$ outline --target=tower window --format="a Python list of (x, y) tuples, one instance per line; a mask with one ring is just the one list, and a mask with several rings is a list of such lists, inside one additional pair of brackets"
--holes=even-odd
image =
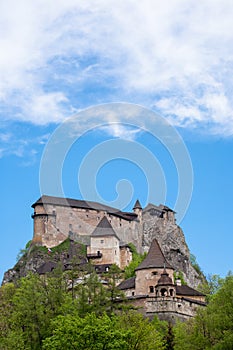
[(154, 293), (154, 286), (150, 286), (149, 288), (149, 292), (152, 293)]
[(162, 297), (167, 296), (167, 291), (164, 287), (162, 290), (161, 288), (161, 296), (164, 296)]

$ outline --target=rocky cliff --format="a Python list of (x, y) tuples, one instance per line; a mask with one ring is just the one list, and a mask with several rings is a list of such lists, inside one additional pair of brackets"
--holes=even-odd
[(58, 267), (62, 268), (62, 270), (69, 270), (72, 266), (77, 265), (82, 268), (82, 266), (87, 265), (86, 250), (85, 246), (69, 239), (64, 241), (64, 242), (50, 250), (48, 248), (34, 245), (31, 245), (27, 251), (26, 251), (13, 268), (5, 272), (2, 283), (3, 284), (10, 282), (14, 282), (18, 279), (26, 276), (30, 272), (42, 274), (52, 272), (52, 270)]
[(143, 235), (142, 244), (144, 251), (148, 251), (151, 243), (154, 238), (156, 238), (163, 251), (165, 256), (168, 261), (175, 269), (177, 273), (181, 272), (185, 281), (190, 287), (196, 288), (204, 278), (203, 274), (198, 271), (192, 266), (190, 258), (190, 252), (186, 242), (184, 234), (181, 228), (173, 221), (166, 220), (153, 214), (153, 210), (149, 210), (143, 213), (142, 227)]

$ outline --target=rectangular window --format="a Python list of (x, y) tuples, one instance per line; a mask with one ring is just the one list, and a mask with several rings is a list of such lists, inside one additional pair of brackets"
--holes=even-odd
[(152, 293), (154, 293), (154, 286), (150, 286), (149, 288), (149, 292)]
[(104, 242), (103, 238), (102, 240), (101, 238), (100, 243), (103, 244)]

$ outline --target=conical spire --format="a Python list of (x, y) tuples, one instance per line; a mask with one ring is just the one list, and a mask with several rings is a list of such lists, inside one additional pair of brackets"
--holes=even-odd
[(139, 270), (153, 268), (164, 268), (165, 265), (168, 268), (173, 268), (166, 260), (164, 255), (156, 239), (154, 239), (151, 244), (148, 254), (146, 257), (139, 266), (135, 269), (136, 271)]
[(141, 205), (139, 200), (137, 199), (133, 208), (133, 210), (138, 209), (142, 209)]

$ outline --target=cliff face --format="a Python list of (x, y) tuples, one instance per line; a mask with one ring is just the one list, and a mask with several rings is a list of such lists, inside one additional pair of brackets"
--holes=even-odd
[(160, 245), (165, 256), (169, 263), (174, 267), (177, 272), (182, 272), (184, 279), (190, 287), (196, 288), (203, 278), (194, 268), (191, 263), (190, 258), (190, 253), (187, 245), (185, 239), (184, 234), (181, 228), (173, 221), (164, 221), (164, 219), (157, 216), (153, 215), (153, 211), (146, 211), (143, 215), (143, 222), (142, 226), (143, 234), (142, 245), (144, 251), (148, 251), (151, 243), (155, 237), (158, 241), (159, 245)]
[(23, 255), (12, 269), (10, 269), (4, 273), (2, 284), (13, 282), (17, 281), (19, 278), (24, 277), (30, 272), (42, 274), (49, 272), (58, 267), (62, 268), (62, 270), (66, 270), (71, 268), (74, 264), (78, 264), (80, 266), (87, 264), (86, 251), (83, 245), (68, 239), (61, 244), (50, 251), (45, 247), (38, 246), (32, 245), (27, 252)]

